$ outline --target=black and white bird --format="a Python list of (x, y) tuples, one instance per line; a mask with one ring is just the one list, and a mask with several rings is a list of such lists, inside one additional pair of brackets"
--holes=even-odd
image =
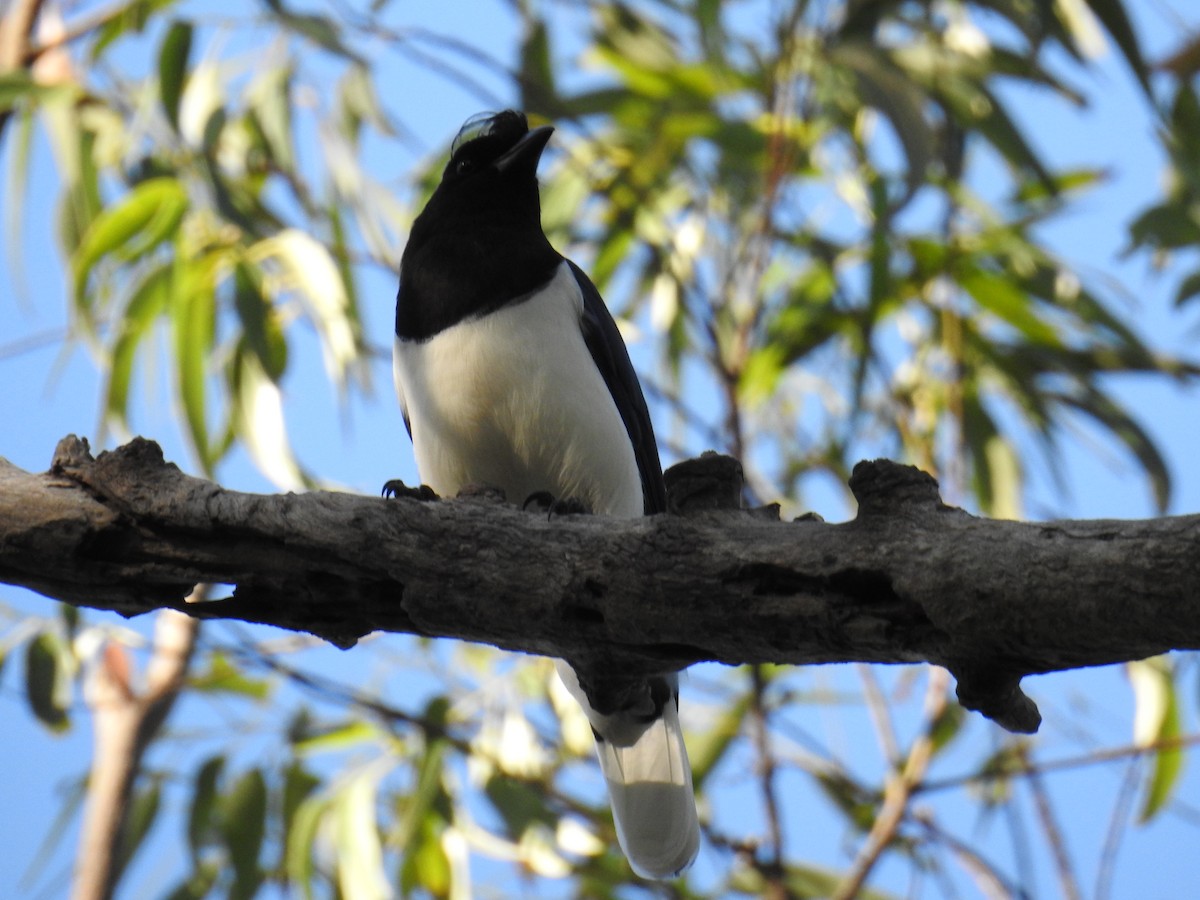
[[(398, 394), (422, 481), (442, 496), (452, 496), (467, 484), (498, 486), (516, 503), (537, 494), (578, 501), (597, 514), (630, 517), (663, 512), (666, 502), (660, 462), (645, 400), (618, 329), (588, 276), (551, 246), (541, 227), (537, 166), (553, 130), (549, 125), (530, 130), (522, 112), (506, 111), (469, 120), (455, 141), (440, 183), (414, 224), (402, 257), (395, 323), (394, 370)], [(559, 662), (558, 672), (591, 721), (621, 846), (637, 874), (650, 878), (672, 877), (690, 865), (698, 852), (699, 834), (690, 769), (679, 721), (677, 675), (650, 678), (635, 691), (623, 691), (619, 703), (591, 705), (571, 667)]]

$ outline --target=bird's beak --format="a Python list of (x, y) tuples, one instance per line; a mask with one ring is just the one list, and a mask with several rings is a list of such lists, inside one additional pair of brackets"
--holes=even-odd
[(514, 167), (520, 168), (527, 166), (531, 173), (535, 171), (540, 157), (554, 130), (553, 126), (542, 126), (531, 130), (518, 141), (516, 145), (496, 160), (493, 165), (499, 172), (504, 172)]

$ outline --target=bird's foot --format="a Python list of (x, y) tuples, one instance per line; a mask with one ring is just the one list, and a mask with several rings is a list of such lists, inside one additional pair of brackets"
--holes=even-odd
[(522, 506), (523, 510), (529, 510), (531, 506), (537, 510), (546, 512), (548, 516), (579, 514), (591, 514), (592, 511), (588, 505), (580, 499), (571, 497), (561, 498), (555, 498), (549, 491), (537, 491), (528, 496)]
[(398, 479), (387, 480), (382, 488), (381, 495), (386, 498), (404, 497), (424, 502), (437, 500), (438, 496), (429, 485), (422, 484), (416, 487), (411, 487)]

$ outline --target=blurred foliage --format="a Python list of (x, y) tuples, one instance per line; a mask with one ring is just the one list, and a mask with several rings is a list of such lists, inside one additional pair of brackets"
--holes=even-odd
[[(1170, 472), (1150, 435), (1113, 390), (1113, 374), (1192, 379), (1197, 367), (1146, 344), (1108, 283), (1076, 271), (1043, 243), (1039, 233), (1106, 177), (1102, 155), (1088, 169), (1055, 170), (1019, 115), (1021, 97), (1034, 90), (1072, 108), (1090, 100), (1069, 79), (1092, 66), (1097, 44), (1112, 43), (1156, 118), (1173, 177), (1129, 227), (1129, 251), (1194, 259), (1200, 239), (1200, 115), (1193, 47), (1152, 71), (1118, 0), (778, 3), (661, 0), (648, 4), (511, 1), (521, 40), (512, 57), (417, 28), (391, 27), (387, 1), (296, 6), (272, 0), (239, 8), (154, 0), (85, 7), (0, 76), (0, 132), (10, 163), (4, 198), (8, 253), (18, 263), (26, 191), (38, 127), (51, 145), (61, 190), (54, 200), (74, 335), (104, 373), (104, 422), (120, 434), (132, 430), (137, 395), (163, 370), (198, 468), (211, 474), (237, 443), (283, 488), (314, 483), (287, 439), (284, 382), (304, 332), (316, 335), (325, 372), (343, 397), (367, 387), (372, 347), (389, 339), (363, 333), (358, 281), (371, 269), (395, 272), (407, 224), (442, 168), (443, 146), (403, 194), (374, 172), (371, 148), (398, 146), (418, 97), (385, 81), (393, 54), (559, 125), (558, 154), (545, 176), (542, 210), (550, 239), (584, 263), (616, 312), (649, 330), (661, 351), (659, 377), (647, 380), (671, 455), (717, 446), (742, 458), (756, 494), (801, 503), (807, 479), (826, 471), (842, 482), (859, 456), (896, 455), (938, 474), (946, 497), (998, 516), (1020, 516), (1029, 445), (1054, 469), (1065, 434), (1086, 420), (1132, 457), (1160, 509), (1170, 500)], [(143, 772), (128, 825), (127, 856), (162, 825), (164, 790), (183, 795), (187, 855), (171, 898), (250, 897), (275, 887), (298, 897), (464, 896), (481, 857), (511, 865), (513, 884), (570, 877), (573, 895), (597, 897), (644, 893), (619, 856), (603, 800), (579, 762), (591, 758), (590, 729), (539, 661), (496, 680), (491, 651), (419, 648), (438, 690), (408, 709), (290, 666), (287, 653), (213, 642), (202, 647), (188, 687), (276, 736), (265, 753), (189, 755), (195, 770)], [(914, 804), (930, 762), (954, 745), (967, 722), (935, 678), (908, 742), (876, 715), (882, 762), (870, 779), (799, 737), (789, 708), (804, 701), (794, 679), (756, 674), (690, 693), (696, 785), (704, 796), (715, 772), (754, 770), (765, 820), (780, 800), (776, 768), (805, 773), (851, 846), (882, 834), (880, 854), (924, 877), (1018, 893), (1015, 878)], [(670, 895), (839, 896), (879, 858), (799, 859), (760, 823), (735, 834), (710, 802), (701, 802), (711, 860)], [(69, 728), (72, 685), (112, 628), (68, 616), (19, 624), (0, 642), (0, 663), (21, 648), (29, 707), (49, 729)], [(1148, 821), (1170, 806), (1184, 756), (1174, 667), (1145, 662), (1130, 669), (1139, 708), (1133, 743), (1149, 760), (1140, 817)], [(978, 751), (968, 787), (984, 816), (1012, 801), (1014, 785), (1032, 771), (1027, 745), (1012, 742)], [(1200, 297), (1200, 268), (1180, 280), (1178, 304)], [(481, 89), (462, 61), (485, 66), (503, 82)], [(886, 702), (867, 684), (853, 703), (878, 712)], [(890, 834), (880, 824), (898, 795), (903, 802)], [(283, 685), (294, 701), (275, 706)]]

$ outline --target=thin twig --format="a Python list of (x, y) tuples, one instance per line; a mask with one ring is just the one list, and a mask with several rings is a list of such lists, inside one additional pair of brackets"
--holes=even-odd
[(1062, 895), (1068, 900), (1081, 900), (1081, 895), (1064, 836), (1058, 822), (1049, 796), (1044, 784), (1041, 773), (1032, 771), (1027, 780), (1041, 828), (1054, 861), (1055, 869)]
[(901, 763), (897, 736), (884, 695), (881, 689), (873, 667), (857, 663), (856, 669), (863, 684), (864, 697), (886, 762), (889, 767), (895, 768)]
[(1095, 765), (1099, 765), (1122, 759), (1142, 757), (1147, 754), (1186, 748), (1200, 744), (1200, 732), (1188, 735), (1163, 739), (1148, 743), (1106, 749), (1083, 755), (1034, 764), (1023, 757), (1013, 757), (1011, 767), (974, 773), (937, 780), (931, 780), (913, 788), (913, 793), (924, 794), (951, 789), (982, 784), (1002, 779), (1025, 777), (1038, 773), (1043, 774)]
[[(43, 4), (44, 0), (13, 0), (8, 10), (0, 19), (0, 76), (26, 67), (29, 42)], [(2, 137), (6, 126), (12, 114), (12, 110), (2, 110), (0, 114), (0, 137)]]
[(974, 877), (976, 885), (985, 896), (1008, 900), (1028, 900), (1029, 894), (999, 872), (996, 866), (984, 857), (976, 850), (964, 843), (952, 834), (942, 829), (927, 812), (917, 812), (911, 818), (926, 834), (927, 838), (945, 845), (959, 860), (968, 873)]
[(752, 737), (758, 761), (759, 787), (767, 819), (769, 855), (766, 860), (759, 860), (760, 869), (766, 881), (765, 896), (774, 900), (785, 900), (789, 895), (783, 879), (783, 838), (778, 799), (776, 793), (776, 765), (770, 744), (768, 713), (765, 702), (766, 682), (762, 666), (754, 664), (751, 668), (752, 684), (752, 704), (751, 709)]
[(1118, 850), (1129, 821), (1129, 813), (1137, 783), (1140, 768), (1139, 759), (1131, 759), (1120, 787), (1113, 809), (1108, 830), (1097, 869), (1097, 877), (1094, 895), (1095, 900), (1106, 900), (1110, 896)]
[(851, 869), (832, 895), (833, 900), (849, 900), (857, 896), (885, 849), (892, 843), (905, 816), (915, 786), (923, 779), (933, 755), (932, 731), (947, 703), (948, 674), (944, 669), (930, 668), (923, 715), (924, 725), (922, 732), (912, 743), (902, 769), (890, 772), (886, 779), (882, 804), (869, 833)]

